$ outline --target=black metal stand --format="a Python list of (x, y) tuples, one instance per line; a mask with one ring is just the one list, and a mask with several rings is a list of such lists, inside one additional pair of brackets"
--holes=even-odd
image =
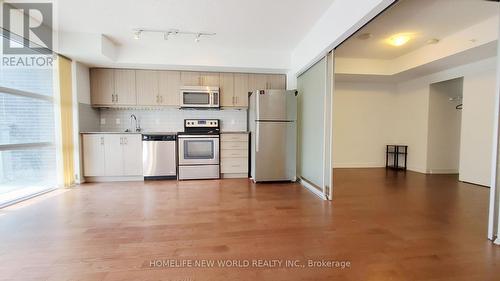
[[(386, 168), (401, 170), (405, 170), (407, 169), (407, 165), (408, 147), (407, 145), (387, 145), (386, 148)], [(401, 160), (404, 160), (403, 165), (400, 164)]]

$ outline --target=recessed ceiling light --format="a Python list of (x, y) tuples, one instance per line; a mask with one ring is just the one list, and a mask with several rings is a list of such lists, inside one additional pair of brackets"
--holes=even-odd
[(432, 44), (436, 44), (440, 42), (440, 40), (436, 38), (433, 38), (426, 41), (426, 43), (430, 45)]
[(397, 47), (401, 46), (405, 44), (412, 39), (410, 34), (396, 34), (388, 39), (387, 42), (389, 44)]
[(373, 34), (369, 33), (363, 33), (359, 35), (358, 38), (358, 39), (362, 40), (366, 40), (372, 38), (373, 36)]

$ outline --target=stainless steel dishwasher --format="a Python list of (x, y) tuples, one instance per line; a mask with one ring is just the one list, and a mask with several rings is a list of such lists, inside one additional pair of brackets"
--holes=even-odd
[(142, 138), (143, 142), (143, 174), (145, 180), (158, 179), (177, 179), (177, 162), (176, 143), (177, 137), (175, 133), (151, 133), (149, 134), (143, 134)]

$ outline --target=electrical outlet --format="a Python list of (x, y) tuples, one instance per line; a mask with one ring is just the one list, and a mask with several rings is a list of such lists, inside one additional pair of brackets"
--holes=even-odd
[(115, 123), (116, 125), (120, 125), (121, 124), (121, 120), (118, 118), (116, 118)]
[(106, 123), (106, 119), (105, 118), (101, 118), (100, 120), (100, 124), (103, 125), (107, 124)]

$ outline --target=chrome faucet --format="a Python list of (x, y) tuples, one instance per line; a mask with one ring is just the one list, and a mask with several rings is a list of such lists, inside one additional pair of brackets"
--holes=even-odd
[(140, 126), (140, 122), (139, 121), (135, 115), (136, 114), (131, 114), (130, 117), (130, 123), (132, 128), (132, 121), (135, 120), (135, 132), (141, 132), (142, 130)]

